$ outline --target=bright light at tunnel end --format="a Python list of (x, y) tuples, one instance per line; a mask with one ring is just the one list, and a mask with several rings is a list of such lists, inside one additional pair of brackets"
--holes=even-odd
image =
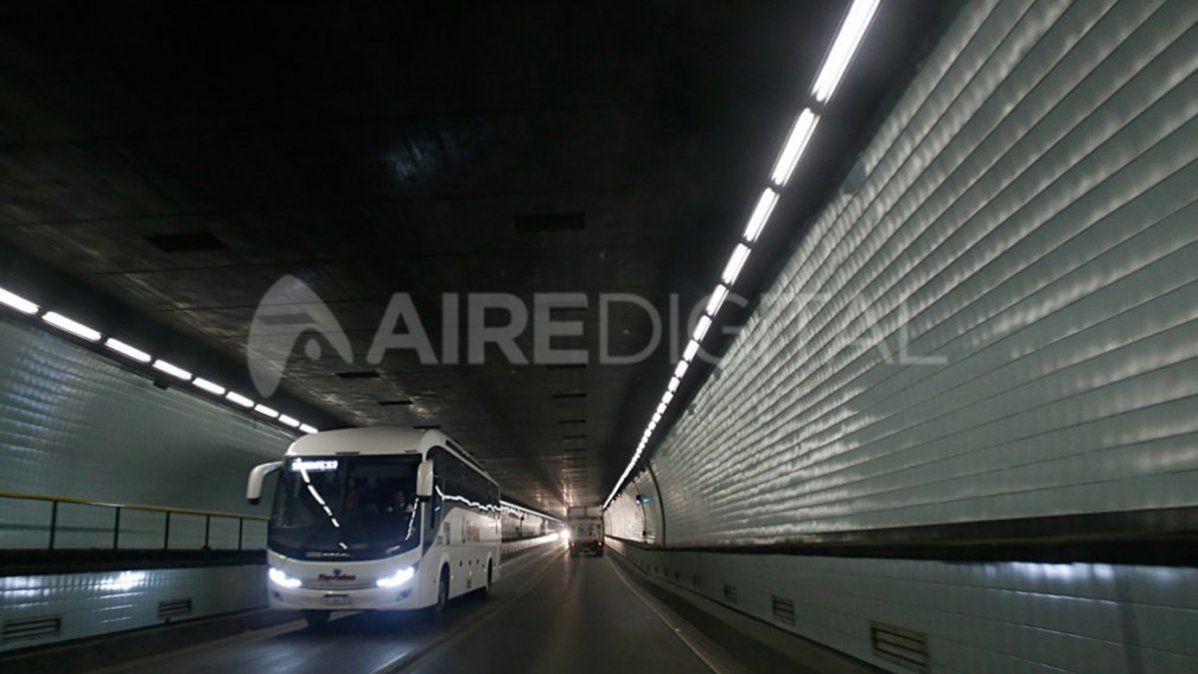
[(704, 315), (699, 319), (691, 339), (666, 386), (666, 390), (648, 422), (635, 452), (603, 504), (606, 510), (640, 459), (644, 450), (671, 403), (691, 362), (699, 351), (703, 340), (742, 271), (781, 197), (780, 189), (788, 184), (820, 121), (820, 113), (835, 93), (876, 13), (881, 0), (854, 0), (839, 27), (811, 88), (811, 107), (803, 107), (790, 128), (769, 176), (769, 181), (757, 201), (744, 228), (741, 240), (737, 242), (705, 307)]

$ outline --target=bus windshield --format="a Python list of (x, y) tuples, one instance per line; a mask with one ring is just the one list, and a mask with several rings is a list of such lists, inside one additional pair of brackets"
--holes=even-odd
[(398, 456), (307, 457), (288, 459), (281, 472), (269, 525), (268, 544), (271, 549), (290, 557), (364, 559), (394, 555), (416, 547), (420, 540), (415, 491), (417, 468), (422, 460), (419, 455)]

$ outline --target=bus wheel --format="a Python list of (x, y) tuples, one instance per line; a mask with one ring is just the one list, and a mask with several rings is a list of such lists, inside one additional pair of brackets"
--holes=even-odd
[(488, 563), (486, 579), (486, 583), (480, 591), (480, 597), (485, 600), (488, 598), (493, 577), (493, 562), (488, 559)]
[(443, 567), (441, 571), (438, 587), (437, 600), (434, 611), (438, 615), (443, 614), (448, 606), (450, 595), (450, 573), (448, 567)]
[(304, 610), (303, 615), (309, 626), (315, 628), (323, 628), (328, 624), (331, 612), (327, 610)]

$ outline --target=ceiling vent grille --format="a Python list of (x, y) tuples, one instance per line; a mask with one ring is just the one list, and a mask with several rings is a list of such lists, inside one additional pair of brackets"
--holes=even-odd
[(372, 379), (379, 378), (380, 374), (376, 371), (372, 370), (366, 370), (364, 371), (349, 371), (336, 373), (336, 376), (342, 379), (347, 380)]
[(585, 230), (586, 224), (585, 214), (581, 212), (565, 212), (561, 213), (518, 214), (513, 217), (515, 229), (517, 233), (547, 233), (567, 231), (580, 231)]
[(43, 637), (57, 634), (61, 632), (62, 620), (60, 616), (42, 617), (11, 620), (3, 622), (2, 642), (7, 643), (13, 641)]
[(222, 241), (210, 232), (206, 231), (187, 232), (153, 235), (145, 236), (146, 240), (164, 253), (170, 254), (222, 250), (227, 250), (228, 246)]
[(926, 635), (906, 629), (879, 623), (870, 623), (870, 638), (874, 655), (910, 671), (919, 672), (930, 672), (930, 660)]

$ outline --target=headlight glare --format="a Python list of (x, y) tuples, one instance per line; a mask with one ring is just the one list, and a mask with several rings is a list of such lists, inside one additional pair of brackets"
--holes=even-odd
[(398, 587), (408, 582), (414, 576), (415, 570), (411, 567), (405, 567), (388, 576), (382, 577), (375, 582), (378, 588), (393, 588)]
[(292, 589), (300, 587), (301, 583), (300, 579), (288, 577), (281, 569), (271, 567), (268, 572), (268, 577), (275, 584), (287, 589)]

